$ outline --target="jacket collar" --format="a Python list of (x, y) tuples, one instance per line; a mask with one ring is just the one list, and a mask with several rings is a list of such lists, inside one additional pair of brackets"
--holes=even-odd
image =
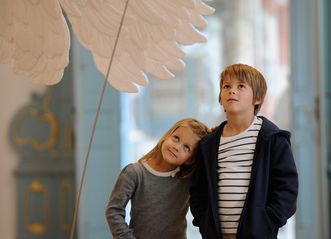
[[(260, 133), (263, 139), (267, 140), (272, 136), (276, 134), (279, 134), (283, 136), (289, 140), (292, 134), (288, 131), (279, 129), (280, 128), (271, 121), (265, 117), (263, 116), (258, 116), (259, 119), (260, 117), (263, 121)], [(210, 140), (214, 140), (219, 141), (214, 143), (219, 144), (220, 137), (222, 133), (224, 127), (227, 121), (224, 121), (211, 133), (204, 137), (201, 141), (202, 145), (205, 142), (210, 142)]]

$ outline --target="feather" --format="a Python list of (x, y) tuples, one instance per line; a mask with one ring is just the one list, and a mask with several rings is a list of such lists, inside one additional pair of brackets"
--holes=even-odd
[[(64, 68), (68, 65), (70, 43), (68, 25), (63, 15), (64, 11), (79, 42), (91, 52), (95, 63), (99, 71), (106, 75), (114, 48), (116, 37), (120, 24), (125, 4), (123, 0), (19, 0), (2, 0), (2, 5), (0, 9), (0, 63), (11, 63), (15, 72), (24, 75), (32, 82), (50, 84), (55, 84), (61, 80)], [(135, 92), (142, 86), (148, 84), (148, 79), (145, 73), (149, 73), (161, 79), (169, 79), (175, 76), (170, 70), (179, 70), (185, 67), (184, 58), (186, 53), (181, 49), (181, 45), (188, 45), (205, 42), (207, 38), (197, 29), (205, 26), (207, 22), (204, 17), (213, 13), (214, 9), (206, 4), (203, 0), (130, 0), (121, 31), (121, 33), (108, 80), (111, 85), (120, 91)]]
[[(5, 6), (7, 9), (0, 12), (0, 18), (7, 19), (1, 22), (1, 35), (0, 62), (12, 63), (14, 72), (18, 74), (23, 74), (29, 80), (36, 83), (55, 84), (61, 79), (64, 69), (68, 64), (68, 51), (70, 46), (69, 41), (69, 31), (60, 6), (57, 1), (35, 1), (5, 0)], [(54, 28), (49, 26), (55, 26)]]

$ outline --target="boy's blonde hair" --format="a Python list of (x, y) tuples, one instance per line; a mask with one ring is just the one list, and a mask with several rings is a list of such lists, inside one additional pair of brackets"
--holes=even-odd
[[(188, 128), (200, 139), (208, 133), (208, 127), (199, 121), (195, 119), (191, 118), (185, 118), (175, 123), (161, 138), (158, 142), (156, 146), (145, 155), (141, 158), (139, 160), (140, 162), (144, 161), (144, 162), (154, 158), (162, 157), (161, 148), (164, 141), (176, 130), (180, 127), (186, 127)], [(192, 155), (193, 163), (191, 164), (184, 164), (180, 166), (180, 170), (177, 174), (181, 177), (185, 177), (189, 176), (193, 173), (195, 166), (195, 152), (193, 152)]]
[(249, 84), (252, 89), (253, 93), (253, 102), (254, 102), (259, 99), (260, 103), (261, 104), (256, 105), (254, 109), (254, 115), (258, 115), (257, 114), (261, 108), (263, 102), (267, 91), (267, 85), (264, 76), (256, 69), (255, 68), (245, 64), (234, 64), (226, 67), (220, 75), (220, 85), (219, 102), (221, 102), (221, 95), (222, 87), (224, 80), (228, 77), (236, 77), (238, 80), (246, 83)]

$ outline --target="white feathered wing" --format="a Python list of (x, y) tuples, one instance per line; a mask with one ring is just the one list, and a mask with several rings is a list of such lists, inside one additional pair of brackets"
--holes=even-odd
[[(11, 63), (17, 73), (26, 75), (28, 79), (34, 82), (42, 82), (48, 84), (55, 84), (62, 78), (64, 68), (68, 65), (68, 55), (70, 44), (68, 27), (62, 14), (61, 8), (65, 11), (76, 36), (83, 46), (90, 50), (92, 54), (97, 67), (105, 76), (106, 74), (126, 0), (1, 0), (0, 17), (0, 63)], [(182, 69), (184, 65), (183, 59), (185, 54), (179, 45), (187, 45), (206, 41), (206, 37), (195, 28), (205, 27), (206, 22), (203, 16), (212, 14), (215, 10), (208, 6), (201, 0), (130, 0), (112, 66), (108, 80), (112, 86), (121, 91), (134, 92), (138, 90), (137, 85), (145, 85), (148, 81), (145, 71), (161, 79), (168, 79), (174, 77), (170, 70)]]
[(58, 1), (50, 0), (45, 1), (31, 0), (0, 0), (0, 63), (12, 64), (15, 73), (24, 75), (29, 80), (33, 82), (42, 82), (46, 84), (54, 84), (61, 80), (64, 68), (68, 65), (69, 35), (68, 27), (61, 10), (61, 7)]

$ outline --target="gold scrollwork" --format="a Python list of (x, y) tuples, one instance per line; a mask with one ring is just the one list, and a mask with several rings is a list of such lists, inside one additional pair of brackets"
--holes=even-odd
[[(40, 235), (46, 232), (47, 230), (47, 226), (49, 218), (49, 198), (47, 186), (43, 185), (38, 179), (34, 179), (28, 187), (25, 193), (24, 202), (24, 221), (25, 225), (29, 232), (35, 235)], [(36, 219), (32, 219), (30, 213), (31, 203), (31, 199), (33, 195), (42, 197), (42, 203), (40, 209), (41, 207), (43, 218), (39, 220), (41, 221), (36, 221)]]
[(60, 141), (62, 142), (61, 145), (62, 148), (65, 149), (73, 149), (73, 130), (71, 125), (67, 124), (66, 124), (62, 126)]
[(72, 183), (68, 180), (64, 180), (60, 186), (59, 198), (60, 218), (60, 223), (62, 231), (68, 234), (70, 233), (71, 228), (70, 217), (71, 219), (72, 207), (73, 194), (73, 190)]
[[(15, 143), (19, 145), (28, 145), (30, 144), (34, 149), (39, 150), (50, 149), (55, 146), (55, 145), (57, 141), (58, 127), (58, 123), (55, 114), (52, 112), (47, 112), (40, 114), (38, 114), (38, 112), (36, 108), (30, 107), (21, 112), (21, 117), (14, 122), (13, 133), (13, 138)], [(27, 117), (31, 117), (38, 121), (46, 121), (50, 126), (50, 133), (48, 139), (44, 142), (39, 142), (32, 136), (20, 136), (18, 132), (22, 121)]]

